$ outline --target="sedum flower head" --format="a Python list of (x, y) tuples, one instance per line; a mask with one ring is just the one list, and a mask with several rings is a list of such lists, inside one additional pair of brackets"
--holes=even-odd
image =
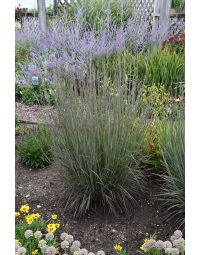
[(147, 241), (142, 245), (143, 250), (146, 251), (150, 250), (151, 248), (155, 247), (156, 243), (157, 242), (153, 239), (151, 239)]
[(46, 234), (45, 237), (46, 240), (53, 240), (54, 238), (54, 234), (51, 232), (50, 232)]
[(176, 248), (167, 248), (165, 251), (166, 254), (173, 255), (178, 255), (179, 254), (179, 250)]
[(33, 236), (33, 231), (31, 230), (26, 230), (24, 234), (25, 238), (27, 239)]
[(80, 249), (79, 254), (80, 255), (88, 255), (88, 253), (87, 249)]
[(53, 246), (48, 246), (45, 252), (47, 255), (55, 255), (57, 253), (57, 249)]
[(25, 255), (26, 253), (26, 248), (22, 247), (20, 247), (17, 252), (17, 255)]
[(46, 240), (42, 239), (41, 239), (38, 244), (39, 248), (41, 248), (46, 245)]
[(71, 244), (77, 247), (80, 247), (81, 245), (81, 243), (77, 240), (76, 240)]
[(181, 231), (180, 230), (176, 230), (174, 233), (174, 235), (176, 238), (177, 239), (182, 238), (183, 235)]
[(174, 240), (173, 244), (177, 249), (178, 247), (179, 251), (183, 253), (185, 250), (185, 240), (183, 238), (179, 238), (179, 239)]
[(155, 245), (155, 247), (159, 249), (163, 249), (163, 241), (162, 240), (158, 240)]
[(165, 249), (172, 248), (172, 243), (169, 241), (165, 241), (163, 244), (163, 248)]
[(41, 239), (42, 237), (42, 232), (41, 231), (37, 231), (34, 233), (34, 237), (37, 239)]
[(66, 249), (69, 248), (69, 242), (66, 240), (65, 240), (61, 242), (61, 247), (62, 249)]
[(64, 232), (63, 233), (62, 232), (60, 236), (61, 240), (65, 240), (68, 235), (68, 234)]
[(97, 255), (105, 255), (105, 252), (102, 250), (101, 250), (97, 252)]
[(65, 240), (69, 242), (70, 243), (72, 243), (74, 239), (72, 235), (67, 235), (65, 238)]
[[(77, 246), (73, 244), (72, 245), (70, 248), (70, 251), (73, 253), (80, 251), (80, 248)], [(77, 254), (76, 253), (76, 255), (77, 255)]]

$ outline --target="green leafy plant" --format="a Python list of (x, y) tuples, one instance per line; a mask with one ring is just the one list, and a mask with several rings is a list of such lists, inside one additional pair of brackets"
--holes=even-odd
[(51, 137), (48, 131), (43, 127), (39, 127), (38, 129), (24, 136), (22, 140), (22, 144), (20, 144), (17, 148), (22, 163), (28, 166), (35, 168), (43, 167), (50, 164), (51, 163), (53, 159), (51, 151)]
[(16, 99), (21, 101), (27, 105), (32, 105), (36, 104), (41, 105), (54, 105), (55, 103), (54, 93), (54, 89), (51, 88), (47, 85), (43, 85), (36, 87), (20, 85), (21, 84), (16, 84), (15, 91), (15, 97)]
[(171, 8), (173, 8), (177, 10), (177, 11), (181, 11), (185, 10), (185, 0), (172, 0), (172, 3)]

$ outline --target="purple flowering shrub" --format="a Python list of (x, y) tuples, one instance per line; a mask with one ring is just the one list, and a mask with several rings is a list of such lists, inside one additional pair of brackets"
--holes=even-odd
[(36, 20), (25, 22), (23, 29), (16, 31), (16, 44), (17, 46), (24, 42), (28, 42), (32, 45), (31, 50), (28, 56), (28, 63), (24, 63), (20, 65), (21, 73), (16, 75), (16, 79), (18, 83), (30, 85), (31, 76), (36, 76), (40, 77), (42, 81), (52, 85), (60, 78), (67, 78), (74, 75), (79, 76), (83, 78), (86, 75), (89, 63), (93, 60), (100, 57), (108, 56), (114, 53), (121, 54), (126, 48), (134, 55), (139, 52), (145, 52), (147, 49), (159, 44), (166, 39), (169, 32), (171, 36), (174, 32), (174, 28), (168, 32), (166, 29), (166, 24), (162, 24), (159, 28), (152, 31), (149, 28), (149, 23), (147, 20), (143, 19), (136, 13), (130, 17), (127, 21), (119, 25), (111, 21), (108, 14), (104, 19), (106, 25), (95, 28), (90, 27), (81, 20), (84, 19), (84, 12), (79, 11), (75, 19), (66, 25), (62, 19), (54, 19), (48, 30), (44, 35), (40, 33)]

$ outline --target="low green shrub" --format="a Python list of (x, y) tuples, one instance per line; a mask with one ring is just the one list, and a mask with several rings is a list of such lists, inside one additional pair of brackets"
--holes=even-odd
[(185, 203), (185, 138), (184, 123), (183, 116), (174, 120), (168, 120), (162, 121), (159, 125), (158, 131), (160, 147), (161, 153), (163, 157), (163, 164), (165, 168), (162, 175), (159, 176), (163, 179), (162, 189), (162, 199), (167, 207), (167, 215), (168, 219), (173, 218), (182, 226), (184, 225)]
[(20, 100), (21, 101), (25, 104), (30, 106), (35, 104), (42, 105), (55, 105), (54, 90), (52, 89), (47, 85), (42, 85), (38, 87), (26, 86), (18, 84), (16, 84), (15, 91), (15, 96), (16, 100)]
[(50, 164), (51, 163), (53, 159), (51, 151), (51, 137), (48, 131), (43, 127), (39, 127), (38, 129), (29, 133), (23, 137), (22, 142), (21, 144), (17, 146), (17, 150), (19, 154), (22, 163), (33, 168), (38, 168), (43, 167)]

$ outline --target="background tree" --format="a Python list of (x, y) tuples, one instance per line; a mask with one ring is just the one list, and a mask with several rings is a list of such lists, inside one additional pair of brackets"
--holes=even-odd
[(46, 31), (47, 27), (46, 14), (46, 7), (45, 0), (37, 0), (38, 7), (39, 17), (39, 23), (41, 31)]

